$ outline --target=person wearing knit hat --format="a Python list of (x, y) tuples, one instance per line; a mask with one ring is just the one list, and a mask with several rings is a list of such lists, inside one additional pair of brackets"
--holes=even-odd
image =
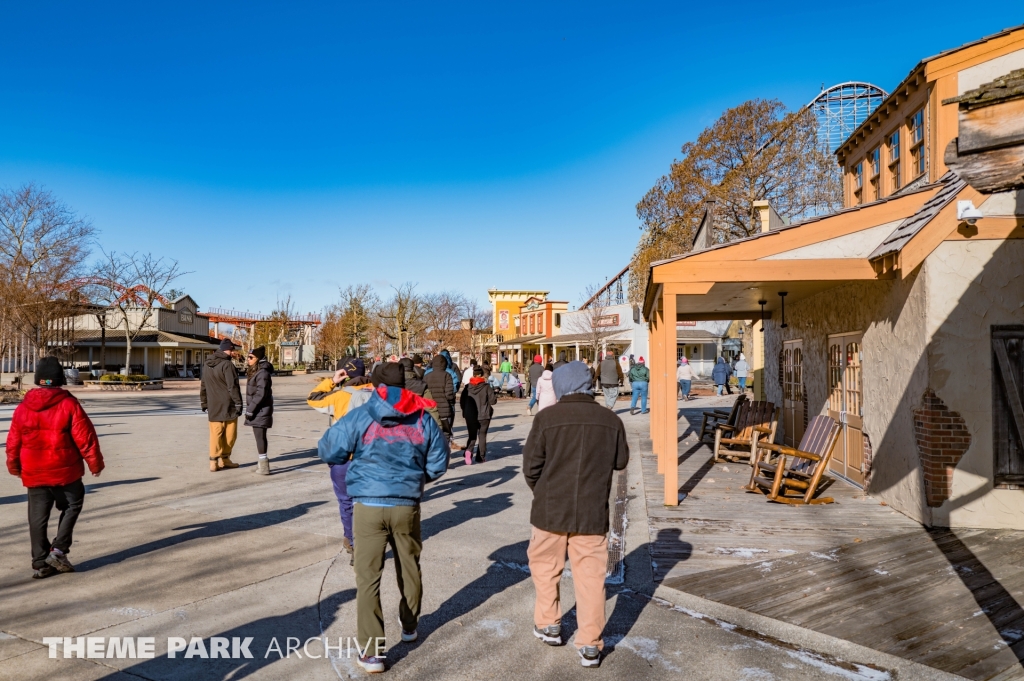
[(273, 366), (266, 358), (266, 347), (260, 346), (250, 351), (246, 361), (247, 370), (245, 425), (252, 427), (257, 446), (258, 459), (255, 471), (262, 475), (270, 475), (267, 432), (273, 425), (274, 403), (272, 385)]
[(531, 536), (527, 553), (531, 577), (535, 587), (534, 636), (550, 646), (562, 645), (561, 627), (562, 614), (559, 589), (567, 552), (571, 559), (577, 622), (574, 644), (584, 667), (600, 666), (605, 621), (605, 580), (608, 561), (609, 500), (613, 471), (625, 469), (630, 458), (623, 421), (594, 400), (589, 369), (581, 362), (575, 361), (557, 368), (551, 376), (558, 402), (539, 411), (534, 419), (524, 448), (522, 465), (525, 479), (534, 494), (530, 516)]
[[(71, 548), (73, 531), (83, 506), (85, 490), (82, 480), (86, 464), (95, 478), (105, 467), (95, 427), (74, 395), (59, 387), (65, 385), (63, 370), (58, 360), (52, 356), (37, 360), (34, 381), (38, 387), (29, 391), (13, 413), (6, 442), (6, 459), (9, 473), (20, 478), (23, 486), (27, 488), (28, 515), (32, 562), (33, 578), (40, 579), (62, 572), (73, 572), (74, 568), (67, 556)], [(56, 535), (52, 541), (48, 538), (48, 522), (54, 505), (61, 512)]]
[(63, 368), (57, 358), (49, 356), (43, 358), (37, 362), (34, 375), (34, 384), (39, 386), (50, 387), (57, 387), (66, 385), (66, 379)]
[(371, 376), (371, 383), (375, 388), (381, 385), (403, 388), (405, 387), (405, 377), (403, 368), (397, 361), (393, 362), (389, 361), (378, 366)]
[(244, 412), (238, 377), (238, 372), (232, 360), (237, 346), (228, 339), (223, 339), (220, 344), (220, 349), (207, 359), (201, 378), (200, 399), (202, 411), (208, 414), (210, 435), (209, 448), (210, 472), (216, 472), (222, 470), (237, 468), (238, 464), (231, 461), (231, 455), (237, 436), (237, 420)]
[(645, 414), (649, 412), (647, 404), (650, 378), (650, 373), (645, 364), (644, 357), (641, 356), (629, 370), (628, 375), (632, 391), (630, 410), (631, 415), (636, 414), (636, 406), (639, 398), (641, 404), (641, 413)]
[(527, 415), (532, 415), (532, 411), (538, 400), (537, 393), (538, 382), (542, 376), (544, 368), (542, 355), (538, 354), (533, 357), (533, 362), (528, 369), (527, 374), (529, 380), (531, 393), (531, 398), (528, 404), (527, 411)]
[(380, 594), (385, 552), (392, 548), (401, 599), (399, 614), (402, 642), (416, 641), (423, 591), (420, 557), (423, 548), (420, 505), (426, 483), (438, 480), (447, 469), (450, 453), (444, 433), (427, 411), (436, 404), (404, 388), (404, 371), (400, 364), (388, 362), (372, 373), (373, 388), (369, 401), (359, 409), (351, 410), (326, 431), (318, 444), (318, 454), (321, 460), (335, 467), (348, 464), (346, 486), (354, 502), (354, 559), (356, 594), (357, 664), (368, 672), (376, 673), (385, 671), (383, 650), (386, 639)]

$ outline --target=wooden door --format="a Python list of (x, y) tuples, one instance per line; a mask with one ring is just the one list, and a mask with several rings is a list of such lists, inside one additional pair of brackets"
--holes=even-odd
[(834, 450), (830, 468), (834, 472), (859, 485), (864, 484), (863, 455), (864, 444), (863, 427), (863, 366), (862, 333), (829, 336), (828, 361), (829, 395), (828, 414), (841, 424), (842, 430), (839, 441)]
[(783, 440), (785, 444), (794, 447), (798, 446), (802, 438), (804, 430), (804, 411), (802, 365), (802, 340), (785, 341), (783, 351)]

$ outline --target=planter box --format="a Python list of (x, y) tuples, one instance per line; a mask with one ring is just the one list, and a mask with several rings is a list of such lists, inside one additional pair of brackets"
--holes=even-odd
[(110, 381), (106, 382), (98, 381), (84, 381), (86, 388), (92, 390), (128, 392), (151, 390), (162, 390), (164, 387), (162, 380), (154, 380), (126, 383)]

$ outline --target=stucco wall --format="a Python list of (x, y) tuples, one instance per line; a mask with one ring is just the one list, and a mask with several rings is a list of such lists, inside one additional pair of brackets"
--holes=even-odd
[(926, 261), (928, 299), (927, 330), (932, 339), (929, 355), (930, 386), (950, 409), (960, 412), (971, 435), (971, 443), (954, 472), (952, 498), (933, 511), (934, 525), (967, 527), (1024, 528), (1024, 491), (993, 489), (992, 368), (990, 329), (992, 325), (1024, 323), (1024, 241), (1020, 240), (944, 241)]
[(925, 280), (918, 272), (905, 280), (850, 283), (787, 305), (787, 329), (779, 328), (781, 320), (775, 317), (765, 325), (765, 383), (769, 400), (782, 405), (778, 359), (783, 340), (802, 339), (804, 387), (809, 417), (826, 412), (828, 396), (827, 365), (828, 335), (838, 333), (863, 331), (864, 432), (870, 439), (873, 455), (868, 490), (894, 508), (921, 522), (929, 522), (930, 514), (924, 499), (922, 474), (914, 436), (913, 411), (927, 386), (927, 368), (925, 326), (926, 303)]

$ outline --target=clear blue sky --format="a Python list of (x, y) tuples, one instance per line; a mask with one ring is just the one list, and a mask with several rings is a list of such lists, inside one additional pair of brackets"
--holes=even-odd
[[(151, 251), (176, 258), (192, 273), (179, 282), (202, 305), (269, 311), (278, 296), (291, 294), (302, 311), (322, 309), (348, 283), (371, 282), (386, 293), (388, 284), (417, 281), (421, 290), (458, 289), (485, 302), (487, 287), (544, 288), (576, 305), (586, 284), (601, 282), (627, 264), (639, 234), (634, 205), (677, 155), (680, 145), (711, 123), (723, 109), (753, 97), (778, 97), (792, 108), (807, 103), (824, 84), (863, 79), (890, 90), (921, 58), (1024, 21), (1012, 2), (938, 2), (916, 8), (901, 4), (888, 19), (869, 4), (857, 9), (846, 3), (401, 3), (397, 2), (315, 3), (3, 3), (4, 43), (0, 58), (0, 186), (40, 183), (95, 222), (104, 249)], [(850, 24), (872, 15), (874, 24)]]

